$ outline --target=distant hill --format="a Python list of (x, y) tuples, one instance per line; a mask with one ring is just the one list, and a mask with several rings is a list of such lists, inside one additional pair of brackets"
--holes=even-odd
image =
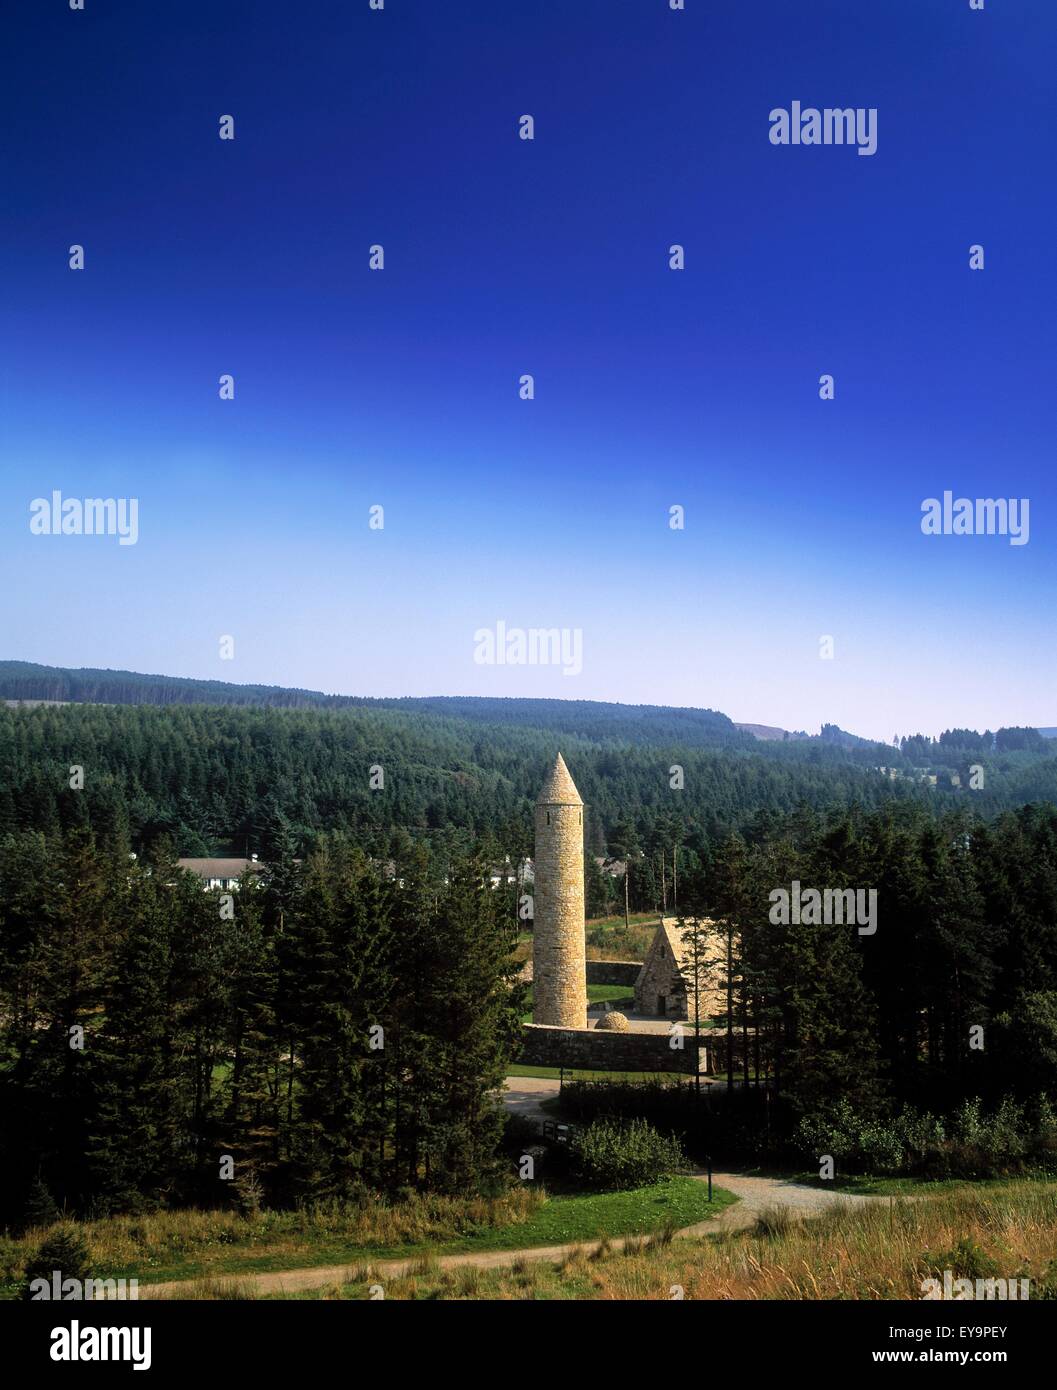
[[(0, 661), (0, 837), (13, 827), (52, 832), (56, 826), (128, 827), (133, 850), (167, 836), (180, 854), (196, 857), (270, 852), (272, 830), (284, 816), (304, 842), (331, 831), (348, 832), (388, 857), (393, 833), (427, 837), (456, 828), (467, 836), (506, 827), (516, 840), (531, 823), (532, 806), (550, 759), (563, 750), (591, 816), (585, 824), (592, 853), (605, 854), (609, 835), (626, 823), (648, 845), (674, 816), (703, 855), (735, 827), (755, 836), (769, 819), (800, 807), (877, 809), (897, 800), (937, 811), (960, 806), (986, 816), (1033, 801), (1057, 801), (1057, 744), (1031, 729), (953, 730), (936, 740), (917, 734), (895, 748), (868, 742), (829, 724), (810, 737), (765, 725), (740, 727), (718, 710), (583, 701), (447, 696), (383, 699), (95, 669), (67, 669)], [(69, 768), (76, 763), (93, 769), (83, 790), (68, 789)], [(384, 766), (387, 796), (376, 796), (366, 774)], [(987, 767), (984, 786), (970, 791), (969, 769), (979, 762)], [(682, 771), (678, 788), (672, 786), (673, 763)]]
[[(300, 688), (246, 684), (94, 668), (67, 669), (19, 661), (0, 661), (0, 702), (24, 704), (85, 704), (170, 706), (205, 705), (259, 708), (392, 710), (464, 721), (484, 726), (535, 729), (561, 734), (571, 734), (601, 742), (613, 741), (641, 745), (750, 750), (762, 743), (772, 745), (775, 755), (801, 757), (821, 744), (851, 752), (857, 761), (871, 760), (882, 746), (824, 722), (818, 734), (788, 731), (777, 726), (732, 721), (726, 714), (711, 709), (572, 700), (454, 696), (382, 698), (327, 693)], [(1057, 738), (1056, 727), (1038, 731), (1047, 738)], [(927, 752), (915, 753), (919, 761), (928, 761)], [(800, 745), (799, 754), (788, 745)]]
[(1039, 727), (1038, 731), (1040, 735), (1046, 738), (1057, 738), (1057, 727)]
[(318, 692), (267, 686), (245, 685), (92, 668), (66, 669), (18, 661), (0, 661), (0, 699), (39, 702), (169, 705), (197, 703), (286, 707), (323, 707), (342, 703), (341, 697), (329, 697)]
[(736, 722), (735, 727), (750, 734), (756, 739), (762, 741), (783, 741), (807, 739), (809, 735), (802, 731), (794, 733), (778, 727), (752, 723)]
[(385, 709), (457, 719), (488, 726), (516, 726), (574, 734), (591, 739), (718, 748), (750, 748), (756, 741), (720, 712), (705, 709), (584, 701), (451, 696), (380, 698), (329, 694), (305, 689), (243, 684), (90, 668), (66, 669), (15, 661), (0, 661), (0, 701), (162, 706), (207, 705), (303, 709)]

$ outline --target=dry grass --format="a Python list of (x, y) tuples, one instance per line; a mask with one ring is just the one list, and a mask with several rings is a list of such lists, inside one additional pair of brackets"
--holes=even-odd
[[(1057, 1261), (1057, 1184), (1025, 1181), (986, 1191), (969, 1188), (934, 1196), (844, 1205), (813, 1219), (792, 1219), (766, 1212), (753, 1230), (703, 1238), (634, 1242), (620, 1255), (599, 1247), (578, 1250), (557, 1264), (540, 1262), (528, 1269), (523, 1261), (509, 1268), (442, 1273), (445, 1283), (420, 1279), (412, 1292), (405, 1281), (386, 1283), (386, 1297), (449, 1297), (483, 1299), (536, 1299), (669, 1300), (680, 1286), (686, 1298), (750, 1300), (792, 1299), (919, 1300), (925, 1273), (967, 1237), (996, 1262), (998, 1277), (1031, 1279), (1035, 1297), (1052, 1261)], [(344, 1298), (366, 1297), (362, 1284), (343, 1289)]]
[(188, 1281), (178, 1294), (171, 1295), (172, 1299), (180, 1301), (244, 1301), (256, 1299), (257, 1295), (252, 1285), (235, 1279), (214, 1278)]
[[(275, 1269), (307, 1262), (326, 1263), (330, 1251), (336, 1264), (350, 1247), (387, 1249), (410, 1244), (445, 1242), (485, 1227), (524, 1224), (546, 1199), (540, 1189), (524, 1184), (498, 1197), (470, 1199), (424, 1196), (393, 1204), (378, 1196), (357, 1204), (333, 1204), (309, 1210), (286, 1212), (264, 1211), (248, 1217), (233, 1211), (175, 1210), (81, 1222), (77, 1227), (88, 1244), (93, 1272), (115, 1274), (127, 1271), (143, 1280), (163, 1278), (189, 1264), (201, 1269), (203, 1279), (225, 1275), (238, 1279), (240, 1271), (229, 1268), (238, 1261), (266, 1261)], [(0, 1284), (17, 1282), (28, 1256), (40, 1245), (49, 1228), (34, 1228), (17, 1237), (0, 1236)]]
[(456, 1297), (464, 1299), (476, 1299), (480, 1295), (482, 1283), (481, 1270), (476, 1266), (465, 1266), (460, 1269), (455, 1277), (454, 1285)]
[(658, 919), (654, 918), (650, 922), (639, 924), (633, 923), (626, 929), (622, 922), (618, 926), (595, 930), (588, 924), (586, 943), (586, 959), (595, 961), (612, 960), (644, 960), (657, 929)]
[(776, 1205), (764, 1208), (758, 1216), (753, 1228), (753, 1234), (761, 1238), (783, 1237), (789, 1234), (801, 1218), (798, 1214), (785, 1207)]

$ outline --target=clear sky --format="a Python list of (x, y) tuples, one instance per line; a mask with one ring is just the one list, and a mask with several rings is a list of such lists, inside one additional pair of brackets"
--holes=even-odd
[[(1057, 7), (1048, 0), (883, 0), (689, 0), (681, 13), (658, 0), (391, 0), (377, 13), (363, 0), (185, 0), (179, 2), (7, 0), (2, 14), (0, 291), (0, 656), (26, 660), (311, 687), (344, 693), (525, 695), (710, 706), (741, 720), (816, 730), (824, 719), (872, 737), (959, 725), (1057, 724), (1054, 549), (1057, 250), (1054, 138)], [(956, 496), (1030, 498), (1030, 538), (921, 535), (921, 502), (948, 489)], [(769, 112), (792, 105), (877, 108), (877, 151), (770, 143)], [(138, 498), (139, 539), (30, 533), (31, 501), (62, 496)], [(476, 664), (474, 633), (508, 627), (581, 630), (583, 668)], [(686, 269), (668, 269), (671, 244), (685, 246)], [(970, 245), (984, 245), (985, 270), (969, 270)], [(85, 269), (68, 268), (70, 245), (85, 246)], [(835, 399), (819, 400), (821, 374), (835, 376)], [(218, 398), (222, 373), (235, 377), (235, 400)], [(218, 139), (220, 116), (234, 116), (235, 140)], [(518, 398), (523, 373), (535, 376), (535, 400)], [(518, 138), (521, 115), (535, 117), (535, 140)], [(368, 528), (370, 506), (384, 506), (384, 530)], [(669, 528), (671, 506), (685, 507), (685, 530)], [(385, 247), (384, 271), (367, 264), (374, 243)]]

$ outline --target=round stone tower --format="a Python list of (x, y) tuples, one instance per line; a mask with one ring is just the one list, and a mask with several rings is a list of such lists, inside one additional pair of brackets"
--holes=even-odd
[(560, 753), (546, 778), (536, 804), (535, 825), (533, 971), (533, 1023), (587, 1028), (583, 846), (583, 803)]

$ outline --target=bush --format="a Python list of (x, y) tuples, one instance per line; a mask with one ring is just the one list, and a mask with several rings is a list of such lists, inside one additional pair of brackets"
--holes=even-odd
[(890, 1125), (871, 1115), (864, 1116), (858, 1113), (847, 1100), (842, 1099), (816, 1114), (801, 1118), (798, 1133), (798, 1147), (815, 1163), (824, 1154), (832, 1155), (847, 1171), (898, 1172), (903, 1165), (904, 1149), (903, 1141)]
[(923, 1256), (923, 1262), (928, 1273), (939, 1278), (949, 1269), (956, 1278), (977, 1279), (993, 1278), (999, 1274), (999, 1264), (975, 1242), (972, 1237), (965, 1236), (952, 1249), (933, 1255)]
[(1045, 1101), (1037, 1102), (1029, 1118), (1024, 1107), (1007, 1097), (992, 1114), (985, 1113), (979, 1097), (965, 1101), (947, 1124), (929, 1112), (919, 1112), (906, 1105), (895, 1119), (859, 1115), (845, 1099), (801, 1120), (797, 1134), (798, 1148), (815, 1162), (821, 1154), (832, 1154), (846, 1171), (891, 1174), (913, 1172), (930, 1179), (996, 1177), (1028, 1168), (1057, 1166), (1057, 1138), (1052, 1111)]
[(979, 1097), (966, 1101), (954, 1118), (954, 1141), (950, 1147), (950, 1170), (953, 1176), (978, 1177), (993, 1177), (1020, 1170), (1028, 1148), (1023, 1107), (1006, 1097), (992, 1116), (985, 1115)]
[(31, 1287), (33, 1280), (44, 1279), (51, 1285), (54, 1272), (58, 1271), (61, 1279), (77, 1279), (83, 1283), (90, 1275), (88, 1248), (82, 1236), (71, 1227), (61, 1227), (46, 1238), (26, 1265), (21, 1293), (24, 1300), (32, 1299)]
[(861, 1126), (857, 1138), (855, 1161), (864, 1171), (879, 1174), (898, 1174), (903, 1167), (904, 1146), (900, 1136), (884, 1123), (868, 1121)]
[(942, 1149), (946, 1141), (945, 1129), (942, 1121), (929, 1112), (918, 1112), (908, 1105), (904, 1105), (903, 1109), (893, 1122), (892, 1127), (904, 1150), (904, 1164), (911, 1168), (925, 1163)]
[(595, 1121), (577, 1134), (572, 1146), (573, 1171), (588, 1187), (607, 1190), (629, 1189), (663, 1181), (686, 1169), (687, 1160), (677, 1139), (663, 1135), (642, 1119), (620, 1120), (603, 1118)]
[(780, 1101), (772, 1104), (768, 1115), (767, 1097), (763, 1091), (738, 1092), (723, 1098), (722, 1107), (714, 1106), (707, 1094), (707, 1086), (697, 1095), (690, 1079), (679, 1083), (656, 1079), (644, 1081), (567, 1081), (562, 1091), (562, 1117), (584, 1126), (599, 1118), (642, 1118), (663, 1134), (676, 1135), (685, 1151), (702, 1164), (708, 1155), (718, 1163), (761, 1162), (768, 1158), (775, 1159), (784, 1143), (784, 1113)]

